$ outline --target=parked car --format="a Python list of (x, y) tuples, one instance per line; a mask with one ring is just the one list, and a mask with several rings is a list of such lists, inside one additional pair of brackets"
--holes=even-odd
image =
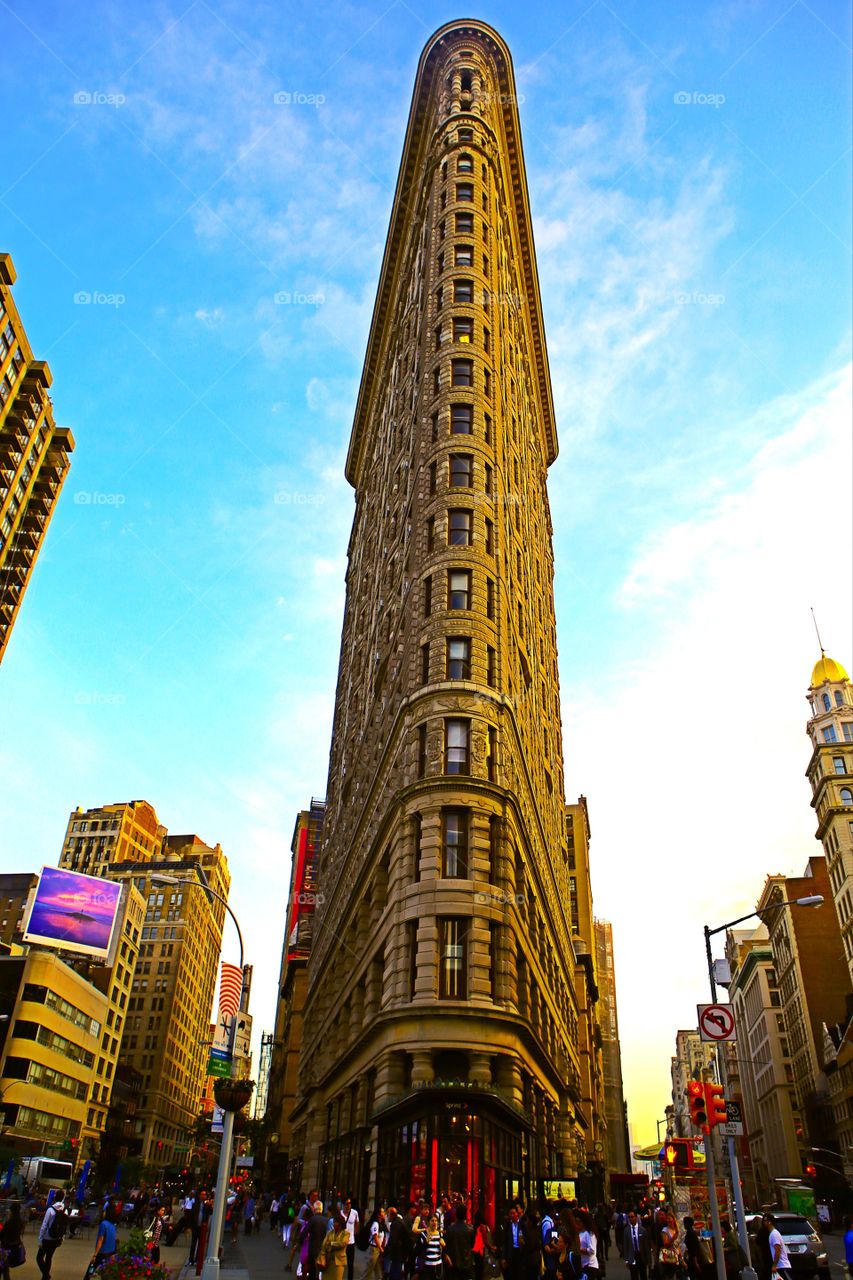
[[(793, 1277), (812, 1277), (819, 1274), (825, 1277), (829, 1275), (829, 1261), (820, 1235), (813, 1224), (801, 1214), (773, 1210), (776, 1226), (782, 1236), (790, 1260)], [(753, 1267), (756, 1263), (754, 1238), (762, 1222), (761, 1214), (747, 1219), (747, 1228), (750, 1239)]]

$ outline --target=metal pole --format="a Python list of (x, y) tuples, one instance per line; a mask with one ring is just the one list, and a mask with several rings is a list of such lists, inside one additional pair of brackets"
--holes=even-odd
[(717, 1280), (726, 1280), (726, 1275), (721, 1226), (717, 1198), (714, 1153), (710, 1130), (706, 1131), (706, 1162), (712, 1229)]

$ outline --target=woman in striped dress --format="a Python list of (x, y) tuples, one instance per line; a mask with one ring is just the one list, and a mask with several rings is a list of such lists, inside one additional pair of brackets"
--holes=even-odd
[(442, 1266), (445, 1243), (440, 1231), (437, 1216), (433, 1214), (429, 1217), (426, 1227), (421, 1233), (423, 1244), (418, 1261), (422, 1261), (419, 1271), (420, 1280), (441, 1280), (442, 1272)]

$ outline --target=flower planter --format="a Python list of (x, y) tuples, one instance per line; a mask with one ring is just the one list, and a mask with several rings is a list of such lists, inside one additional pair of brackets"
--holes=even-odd
[(228, 1112), (238, 1112), (247, 1105), (251, 1098), (254, 1088), (254, 1082), (246, 1080), (218, 1079), (214, 1086), (214, 1098), (219, 1107)]

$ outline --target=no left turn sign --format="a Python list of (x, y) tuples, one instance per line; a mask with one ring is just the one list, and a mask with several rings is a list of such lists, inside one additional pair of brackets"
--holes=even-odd
[(710, 1004), (697, 1006), (698, 1014), (698, 1024), (701, 1040), (711, 1042), (734, 1041), (736, 1037), (734, 1018), (729, 1005)]

